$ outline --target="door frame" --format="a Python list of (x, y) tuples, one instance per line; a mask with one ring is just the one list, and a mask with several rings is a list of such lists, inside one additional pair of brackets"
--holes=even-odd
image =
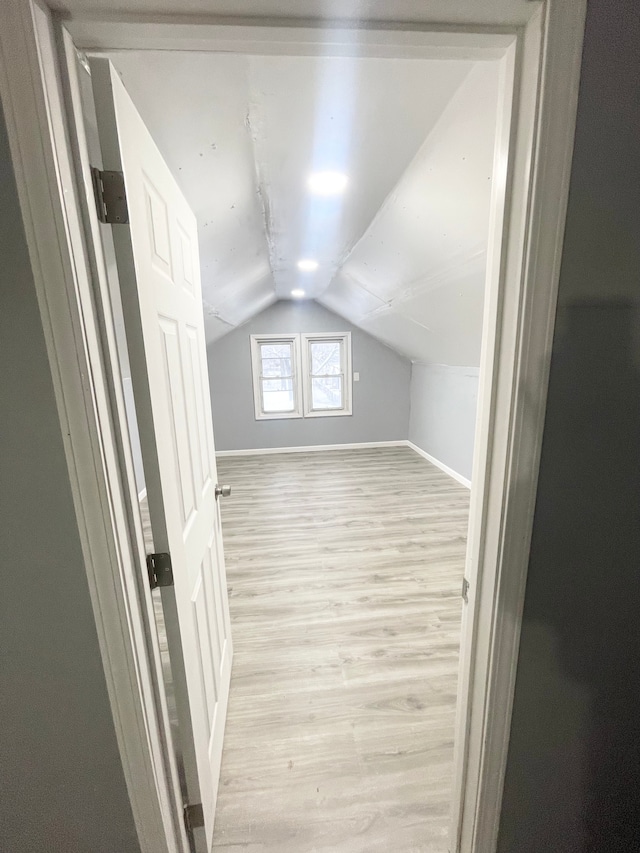
[(89, 250), (91, 235), (85, 228), (83, 194), (74, 169), (77, 151), (67, 127), (61, 72), (63, 46), (58, 44), (53, 20), (47, 7), (34, 0), (10, 0), (3, 4), (0, 32), (0, 93), (49, 362), (105, 678), (124, 775), (142, 853), (186, 853), (190, 847), (184, 826), (178, 772), (173, 750), (158, 641), (149, 586), (140, 567), (145, 566), (145, 548), (121, 382), (112, 381), (120, 372), (109, 302), (93, 283), (98, 279)]
[[(470, 51), (474, 35), (491, 36), (515, 72), (509, 141), (510, 163), (495, 162), (505, 201), (504, 228), (492, 228), (471, 503), (467, 576), (473, 580), (463, 623), (452, 823), (453, 850), (463, 853), (490, 853), (496, 846), (507, 753), (530, 540), (535, 501), (574, 134), (586, 0), (532, 2), (529, 24), (506, 29), (499, 20), (478, 27), (473, 20), (415, 25), (366, 23), (359, 34), (377, 55), (388, 55), (390, 42), (415, 55), (425, 45), (451, 56)], [(75, 153), (61, 95), (60, 28), (56, 35), (49, 10), (34, 0), (5, 0), (0, 38), (0, 92), (54, 386), (113, 716), (133, 813), (144, 853), (187, 850), (159, 668), (158, 649), (148, 622), (149, 596), (140, 582), (141, 530), (137, 530), (132, 505), (136, 493), (121, 390), (112, 382), (111, 345), (103, 304), (92, 287), (93, 271), (87, 252), (81, 193), (74, 170)], [(353, 26), (330, 27), (275, 19), (261, 25), (121, 21), (110, 19), (63, 22), (81, 48), (242, 49), (241, 45), (272, 44), (274, 53), (293, 43), (319, 53), (330, 31), (332, 44), (353, 45)]]

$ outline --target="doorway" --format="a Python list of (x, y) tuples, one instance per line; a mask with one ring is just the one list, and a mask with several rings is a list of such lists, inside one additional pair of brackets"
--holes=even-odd
[[(503, 299), (502, 304), (503, 313), (507, 306), (507, 305)], [(495, 408), (494, 406), (493, 415), (495, 415)], [(487, 496), (483, 494), (483, 500)], [(494, 401), (495, 399), (495, 394), (494, 396)], [(514, 170), (517, 172), (517, 169)], [(484, 500), (483, 502), (485, 502)]]
[[(217, 431), (226, 413), (235, 417), (229, 430), (240, 434), (255, 422), (255, 429), (279, 435), (282, 447), (294, 443), (287, 414), (304, 442), (305, 434), (323, 435), (323, 444), (336, 446), (330, 430), (340, 428), (354, 446), (351, 489), (363, 496), (379, 481), (372, 474), (389, 468), (388, 456), (419, 478), (431, 466), (415, 452), (428, 456), (433, 447), (413, 444), (410, 450), (381, 449), (360, 467), (356, 445), (374, 443), (394, 407), (404, 419), (402, 431), (388, 434), (391, 441), (408, 442), (409, 409), (423, 407), (424, 389), (406, 356), (462, 360), (477, 378), (482, 338), (482, 307), (486, 280), (494, 162), (501, 153), (497, 151), (500, 66), (496, 59), (466, 60), (322, 57), (231, 57), (187, 53), (115, 53), (109, 57), (153, 140), (161, 140), (163, 160), (173, 164), (173, 178), (190, 193), (198, 216), (208, 356), (214, 368), (231, 375), (232, 392), (226, 401), (216, 396), (216, 385), (211, 388)], [(407, 838), (408, 847), (445, 845), (451, 797), (457, 654), (469, 492), (454, 481), (446, 491), (437, 472), (434, 482), (424, 483), (424, 498), (430, 504), (436, 495), (443, 505), (431, 508), (431, 519), (414, 489), (407, 492), (409, 506), (398, 506), (400, 514), (411, 513), (414, 523), (399, 533), (378, 520), (393, 511), (372, 503), (368, 510), (363, 502), (347, 528), (355, 540), (361, 516), (372, 516), (371, 536), (377, 538), (359, 567), (365, 588), (360, 597), (374, 599), (384, 595), (394, 560), (374, 574), (373, 588), (366, 587), (377, 550), (396, 552), (395, 569), (403, 577), (407, 588), (396, 595), (420, 601), (427, 630), (419, 640), (419, 625), (410, 625), (408, 636), (372, 608), (363, 631), (387, 633), (365, 655), (370, 655), (372, 681), (392, 681), (393, 666), (382, 667), (382, 658), (397, 660), (398, 683), (386, 687), (397, 693), (395, 718), (390, 707), (386, 744), (379, 743), (380, 750), (400, 751), (405, 760), (398, 760), (397, 776), (411, 773), (416, 754), (391, 736), (409, 717), (410, 734), (417, 738), (425, 719), (435, 710), (436, 777), (430, 781), (435, 802), (427, 801), (429, 821), (417, 821)], [(334, 331), (343, 335), (337, 349), (336, 378), (308, 380), (343, 382), (346, 405), (323, 413), (318, 402), (302, 404), (310, 394), (305, 383), (293, 396), (298, 401), (292, 413), (270, 409), (248, 414), (247, 424), (240, 423), (243, 401), (251, 399), (251, 376), (234, 373), (235, 362), (246, 361), (253, 324), (268, 322), (259, 310), (266, 300), (291, 295), (302, 281), (307, 289), (297, 301), (299, 318), (323, 310), (309, 301), (313, 293), (343, 315)], [(353, 730), (346, 750), (349, 783), (360, 787), (385, 778), (376, 759), (369, 770), (370, 755)], [(394, 796), (389, 793), (382, 821), (396, 838), (408, 831), (391, 821), (391, 813), (418, 814), (421, 797), (419, 782), (412, 799), (404, 781)], [(329, 171), (320, 167), (340, 166), (330, 172), (347, 176), (348, 193), (316, 193), (304, 185), (306, 175)], [(365, 292), (379, 303), (386, 287), (386, 310), (371, 308), (360, 322), (364, 330), (343, 328), (354, 294)], [(254, 811), (246, 808), (247, 797), (281, 799), (275, 784), (270, 791), (265, 774), (246, 766), (246, 756), (260, 757), (256, 750), (247, 749), (242, 766), (256, 787), (245, 789), (243, 815)], [(348, 636), (330, 645), (336, 673), (348, 692), (353, 654)], [(314, 763), (312, 756), (294, 749), (297, 731), (293, 725), (286, 745), (292, 755), (287, 761), (288, 786), (294, 786), (304, 763)], [(251, 814), (254, 835), (237, 825), (239, 843), (257, 843), (256, 833), (272, 836), (273, 812), (261, 821)], [(310, 366), (303, 356), (316, 338), (331, 332), (296, 330), (301, 335), (299, 365), (286, 368), (294, 376)], [(243, 210), (241, 237), (256, 247), (248, 257), (235, 257), (231, 271), (224, 269), (238, 247), (237, 207)], [(371, 243), (379, 256), (385, 241), (392, 244), (379, 261), (385, 273), (367, 279), (356, 271), (370, 265)], [(268, 247), (267, 272), (261, 271), (256, 282), (244, 271), (247, 264), (261, 269), (258, 232)], [(377, 792), (355, 798), (355, 823), (365, 820), (363, 810), (374, 809)], [(319, 591), (316, 607), (330, 606), (334, 615), (341, 604), (337, 589)], [(315, 457), (318, 484), (335, 478), (330, 458)], [(337, 825), (331, 806), (317, 804), (315, 827)], [(273, 656), (300, 642), (304, 652), (304, 637), (274, 638)], [(444, 657), (444, 669), (429, 684), (425, 659)], [(285, 522), (275, 543), (284, 562), (296, 558), (289, 553)], [(156, 242), (154, 266), (164, 271), (176, 265)], [(435, 408), (441, 420), (453, 423), (465, 416), (460, 409)], [(216, 343), (242, 336), (242, 352), (236, 357)], [(89, 57), (96, 100), (101, 98), (96, 80), (105, 59)], [(250, 192), (264, 210), (257, 229), (251, 220)], [(389, 268), (388, 258), (399, 258), (401, 277), (393, 290), (381, 278), (399, 275), (397, 267)], [(402, 675), (402, 653), (405, 661), (413, 653), (416, 665), (413, 679)], [(467, 427), (468, 445), (463, 451), (471, 468), (474, 412)], [(389, 375), (391, 357), (383, 350), (391, 339), (396, 362), (405, 369)], [(403, 492), (401, 481), (388, 476), (390, 492), (401, 504)], [(274, 534), (261, 518), (252, 519), (259, 539)], [(258, 591), (240, 582), (232, 587), (264, 603)], [(292, 176), (276, 177), (284, 149)], [(418, 572), (410, 552), (423, 553), (425, 575), (414, 576)], [(232, 766), (221, 785), (243, 785)], [(349, 518), (350, 506), (337, 504), (333, 524), (340, 530), (340, 510)], [(345, 104), (336, 81), (353, 80)], [(292, 813), (288, 832), (304, 823), (304, 812)], [(161, 611), (157, 610), (161, 649), (167, 645)], [(385, 396), (405, 383), (405, 397), (388, 401)], [(253, 154), (237, 166), (238, 149), (243, 143)], [(299, 255), (310, 256), (316, 270), (300, 269)], [(322, 590), (322, 569), (329, 568), (312, 561), (307, 570), (317, 574)], [(313, 725), (331, 753), (331, 733)], [(249, 739), (249, 729), (227, 732), (227, 738)], [(319, 554), (323, 547), (311, 527), (303, 534), (308, 542), (317, 541)], [(263, 712), (264, 694), (253, 698), (258, 720)], [(293, 331), (282, 316), (271, 332)], [(352, 349), (358, 367), (358, 384), (351, 382)], [(390, 700), (371, 690), (370, 707)], [(417, 417), (412, 435), (421, 443), (423, 426)], [(251, 634), (262, 624), (257, 611), (252, 612), (255, 624), (246, 626)], [(273, 493), (268, 481), (256, 480), (255, 489)], [(286, 689), (273, 683), (274, 696), (286, 697)], [(256, 314), (248, 329), (241, 321), (249, 312)], [(116, 91), (121, 85), (111, 70), (110, 86)], [(268, 384), (294, 382), (269, 375)], [(257, 338), (269, 350), (279, 341)], [(427, 773), (429, 764), (417, 764), (416, 773)], [(217, 833), (213, 837), (214, 849), (224, 846)], [(256, 376), (263, 368), (253, 363), (254, 394)], [(296, 238), (293, 222), (304, 221)], [(306, 697), (319, 702), (320, 690)], [(425, 585), (436, 591), (421, 597)], [(317, 779), (318, 796), (325, 777)], [(340, 454), (332, 464), (345, 464)], [(236, 316), (237, 334), (229, 318)], [(265, 359), (273, 371), (275, 358)], [(183, 93), (195, 92), (190, 103)], [(392, 128), (407, 127), (399, 136)], [(356, 618), (367, 619), (366, 608)], [(328, 338), (317, 339), (326, 348)]]

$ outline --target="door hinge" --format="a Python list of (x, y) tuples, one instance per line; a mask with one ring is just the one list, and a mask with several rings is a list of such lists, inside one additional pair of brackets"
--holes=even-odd
[(98, 216), (101, 222), (109, 224), (129, 224), (129, 218), (124, 177), (122, 171), (106, 170), (101, 170), (95, 167), (91, 167), (91, 172)]
[(174, 582), (171, 557), (169, 553), (153, 553), (147, 555), (147, 566), (150, 586), (152, 590), (158, 587), (164, 587), (173, 586)]
[(204, 813), (202, 803), (196, 803), (198, 804), (184, 805), (184, 821), (187, 834), (191, 837), (194, 829), (204, 827)]
[(469, 585), (470, 587), (469, 581), (465, 578), (463, 578), (462, 585), (461, 595), (464, 602), (468, 604), (468, 597)]

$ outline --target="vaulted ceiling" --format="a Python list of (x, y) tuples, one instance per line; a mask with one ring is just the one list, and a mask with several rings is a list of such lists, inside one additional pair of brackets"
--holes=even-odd
[[(159, 51), (112, 53), (111, 58), (198, 219), (206, 334), (210, 343), (296, 288), (416, 361), (469, 365), (478, 364), (495, 131), (498, 73), (495, 61), (244, 55)], [(325, 197), (308, 191), (308, 175), (328, 168), (348, 175), (345, 192)], [(296, 262), (303, 258), (317, 260), (317, 271), (300, 272)]]

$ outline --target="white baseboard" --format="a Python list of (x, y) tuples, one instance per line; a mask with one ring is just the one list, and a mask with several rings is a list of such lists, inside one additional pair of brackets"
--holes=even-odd
[(405, 444), (428, 461), (440, 469), (445, 473), (467, 488), (471, 489), (471, 481), (455, 471), (426, 452), (412, 442), (407, 440)]
[(145, 499), (147, 495), (147, 491), (146, 487), (139, 492), (138, 497), (139, 502), (141, 502)]
[(216, 457), (232, 457), (262, 455), (290, 453), (299, 453), (323, 451), (361, 449), (383, 447), (394, 447), (407, 446), (448, 475), (467, 488), (471, 489), (471, 481), (449, 467), (408, 440), (396, 440), (394, 441), (369, 442), (323, 445), (300, 446), (273, 448), (258, 448), (218, 451), (216, 453)]
[(395, 441), (369, 442), (324, 445), (300, 446), (289, 447), (235, 450), (217, 451), (216, 457), (244, 456), (274, 454), (289, 453), (298, 453), (322, 451), (341, 450), (360, 449), (382, 447), (390, 447), (407, 446), (406, 440), (397, 440)]

